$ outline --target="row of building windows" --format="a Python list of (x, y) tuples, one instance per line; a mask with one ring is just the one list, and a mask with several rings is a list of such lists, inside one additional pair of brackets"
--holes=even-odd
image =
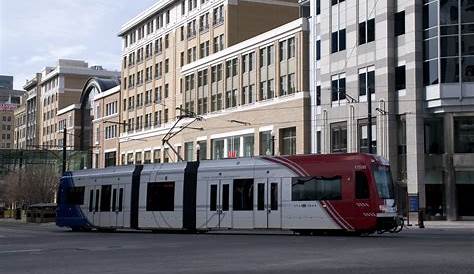
[(160, 110), (153, 113), (149, 113), (144, 115), (138, 116), (135, 118), (129, 118), (128, 120), (124, 120), (122, 124), (123, 124), (123, 132), (128, 132), (139, 131), (148, 129), (152, 127), (160, 127), (162, 123), (168, 123), (169, 119), (169, 112), (167, 108), (162, 111)]
[(43, 114), (43, 121), (49, 120), (54, 118), (55, 116), (56, 118), (57, 112), (57, 108), (50, 110), (44, 113)]
[[(374, 94), (376, 89), (375, 88), (375, 69), (374, 65), (369, 67), (359, 69), (358, 81), (359, 89), (359, 96), (365, 96), (369, 93)], [(342, 101), (346, 100), (346, 73), (342, 73), (331, 76), (331, 101), (334, 102)], [(395, 91), (406, 89), (406, 65), (395, 67)], [(316, 91), (316, 103), (318, 106), (321, 105), (321, 88), (318, 84)]]
[[(129, 110), (130, 111), (136, 108), (140, 108), (144, 106), (147, 106), (153, 103), (160, 104), (162, 99), (163, 99), (162, 94), (162, 86), (155, 88), (153, 96), (152, 90), (148, 90), (143, 93), (138, 94), (135, 96), (130, 96), (128, 99), (126, 98), (123, 99), (123, 111)], [(169, 84), (164, 84), (164, 98), (169, 98)]]
[[(143, 39), (147, 36), (153, 34), (155, 30), (159, 30), (171, 23), (171, 13), (169, 9), (168, 9), (146, 23), (129, 32), (128, 34), (124, 36), (124, 46), (127, 47)], [(214, 26), (218, 26), (224, 22), (224, 8), (222, 4), (221, 6), (214, 8), (212, 12), (212, 20)], [(199, 17), (199, 31), (203, 32), (209, 29), (209, 20), (210, 14), (206, 13)], [(193, 38), (196, 34), (196, 18), (187, 23), (187, 38)], [(181, 5), (182, 9), (182, 14), (180, 15), (185, 15), (185, 6), (184, 1)], [(181, 27), (181, 40), (184, 40), (184, 27)], [(189, 5), (190, 11), (193, 9), (194, 5)]]
[[(195, 151), (194, 142), (185, 142), (183, 153), (181, 146), (177, 146), (176, 150), (181, 157), (186, 161), (194, 161), (198, 156), (200, 160), (211, 159), (217, 160), (218, 159), (242, 157), (249, 157), (254, 156), (255, 139), (253, 134), (234, 136), (224, 138), (214, 139), (210, 141), (211, 148), (210, 155), (207, 155), (207, 141), (197, 141), (195, 145), (199, 145), (199, 154)], [(167, 162), (179, 159), (173, 155), (168, 154), (173, 152), (168, 148), (149, 151), (122, 154), (122, 165), (133, 164), (143, 164)], [(281, 155), (292, 155), (296, 154), (296, 127), (284, 128), (279, 130), (280, 138), (279, 144)], [(275, 141), (270, 130), (258, 133), (260, 137), (259, 150), (259, 155), (272, 155)]]
[[(198, 56), (197, 47), (192, 47), (187, 50), (187, 59), (185, 59), (185, 52), (180, 52), (180, 66), (196, 61), (198, 58), (203, 58), (209, 56), (210, 52), (210, 41), (204, 41), (199, 46), (199, 57)], [(123, 57), (123, 64), (124, 68), (134, 66), (132, 65), (138, 64), (144, 61), (143, 54), (143, 47), (135, 52), (130, 53), (126, 56)], [(215, 37), (213, 41), (213, 54), (224, 49), (224, 34)], [(162, 62), (155, 63), (155, 78), (160, 79), (162, 75)], [(148, 59), (153, 56), (152, 49), (152, 43), (145, 46), (145, 58)], [(162, 52), (161, 41), (160, 37), (155, 43), (155, 54), (161, 54)], [(145, 81), (152, 80), (152, 67), (146, 69), (150, 71), (146, 75), (148, 76)], [(165, 59), (165, 73), (167, 73), (166, 67), (169, 69), (169, 59)], [(165, 37), (165, 48), (169, 48), (168, 38), (168, 34)], [(129, 81), (129, 86), (132, 86), (136, 83)], [(124, 83), (128, 83), (125, 80)]]
[(118, 112), (118, 102), (116, 101), (105, 104), (107, 105), (105, 111), (106, 109), (105, 115), (108, 116), (119, 113)]

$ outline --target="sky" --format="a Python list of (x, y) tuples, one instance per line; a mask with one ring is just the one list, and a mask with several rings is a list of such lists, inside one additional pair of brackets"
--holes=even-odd
[(0, 75), (14, 75), (14, 89), (21, 89), (27, 79), (31, 79), (46, 66), (54, 66), (59, 58), (86, 60), (90, 65), (102, 65), (105, 69), (120, 70), (122, 41), (117, 35), (122, 25), (159, 0), (0, 0)]

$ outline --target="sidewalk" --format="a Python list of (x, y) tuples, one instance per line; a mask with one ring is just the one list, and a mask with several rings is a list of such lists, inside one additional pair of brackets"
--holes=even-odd
[[(424, 224), (425, 228), (449, 229), (472, 229), (474, 233), (474, 221), (424, 221)], [(411, 226), (404, 226), (409, 229), (412, 228), (418, 228), (418, 222), (416, 219), (414, 222), (410, 222)]]

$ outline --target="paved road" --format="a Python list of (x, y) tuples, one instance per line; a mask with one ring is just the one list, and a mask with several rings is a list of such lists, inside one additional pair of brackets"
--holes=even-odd
[(157, 273), (353, 273), (474, 273), (474, 233), (472, 229), (412, 229), (396, 235), (377, 235), (365, 237), (339, 236), (296, 236), (288, 234), (224, 234), (220, 233), (192, 235), (188, 234), (156, 234), (147, 232), (97, 233), (80, 233), (72, 232), (50, 225), (21, 224), (0, 222), (0, 274), (19, 273), (88, 273), (112, 273), (116, 274)]

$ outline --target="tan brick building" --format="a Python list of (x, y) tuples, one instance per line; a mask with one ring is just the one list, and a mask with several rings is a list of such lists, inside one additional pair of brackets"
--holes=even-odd
[(93, 160), (92, 167), (105, 167), (119, 165), (119, 133), (121, 125), (119, 116), (120, 104), (120, 85), (117, 86), (95, 95), (93, 99), (96, 107), (99, 111), (98, 116), (93, 121), (93, 145), (94, 143), (93, 152)]
[[(184, 131), (180, 134), (181, 141), (174, 139), (173, 148), (162, 146), (162, 139), (169, 130), (180, 113), (177, 109), (191, 107), (185, 96), (186, 83), (181, 70), (190, 73), (193, 65), (219, 54), (228, 48), (257, 35), (264, 33), (298, 18), (298, 1), (224, 1), (220, 0), (192, 1), (161, 1), (124, 25), (120, 33), (124, 41), (122, 83), (120, 117), (122, 126), (120, 139), (121, 163), (161, 161), (174, 161), (178, 160), (169, 150), (177, 150), (184, 159), (184, 137), (188, 130)], [(275, 58), (279, 58), (277, 54), (279, 37), (261, 37), (260, 38), (276, 45), (271, 55)], [(300, 91), (304, 90), (300, 81), (296, 84), (300, 71), (294, 72), (299, 74), (291, 76)], [(231, 122), (230, 131), (238, 128), (242, 128), (242, 124)], [(205, 134), (217, 133), (219, 131), (211, 130), (207, 132), (200, 132), (200, 141)], [(229, 111), (228, 120), (238, 120)], [(254, 47), (255, 53), (254, 59), (258, 59), (258, 50)], [(279, 79), (273, 79), (273, 85), (278, 85)], [(211, 112), (210, 97), (207, 112)], [(259, 83), (255, 83), (255, 90), (260, 88)], [(298, 151), (301, 153), (305, 150), (301, 147)], [(236, 107), (242, 103), (235, 101)], [(187, 144), (188, 152), (191, 146)], [(210, 143), (205, 150), (210, 149)], [(197, 74), (193, 80), (197, 81)], [(195, 100), (196, 108), (199, 104)], [(296, 64), (292, 69), (296, 70)], [(207, 77), (211, 75), (209, 70)]]
[(41, 93), (40, 98), (37, 102), (40, 106), (38, 115), (40, 115), (39, 122), (41, 128), (39, 130), (39, 146), (44, 148), (53, 149), (59, 149), (62, 145), (62, 134), (58, 126), (58, 112), (62, 109), (74, 104), (79, 104), (82, 92), (85, 85), (90, 78), (95, 76), (107, 78), (115, 78), (119, 76), (119, 72), (108, 71), (99, 66), (89, 67), (86, 62), (77, 60), (70, 60), (60, 59), (56, 67), (46, 67), (41, 74), (41, 80), (39, 84), (39, 88)]

